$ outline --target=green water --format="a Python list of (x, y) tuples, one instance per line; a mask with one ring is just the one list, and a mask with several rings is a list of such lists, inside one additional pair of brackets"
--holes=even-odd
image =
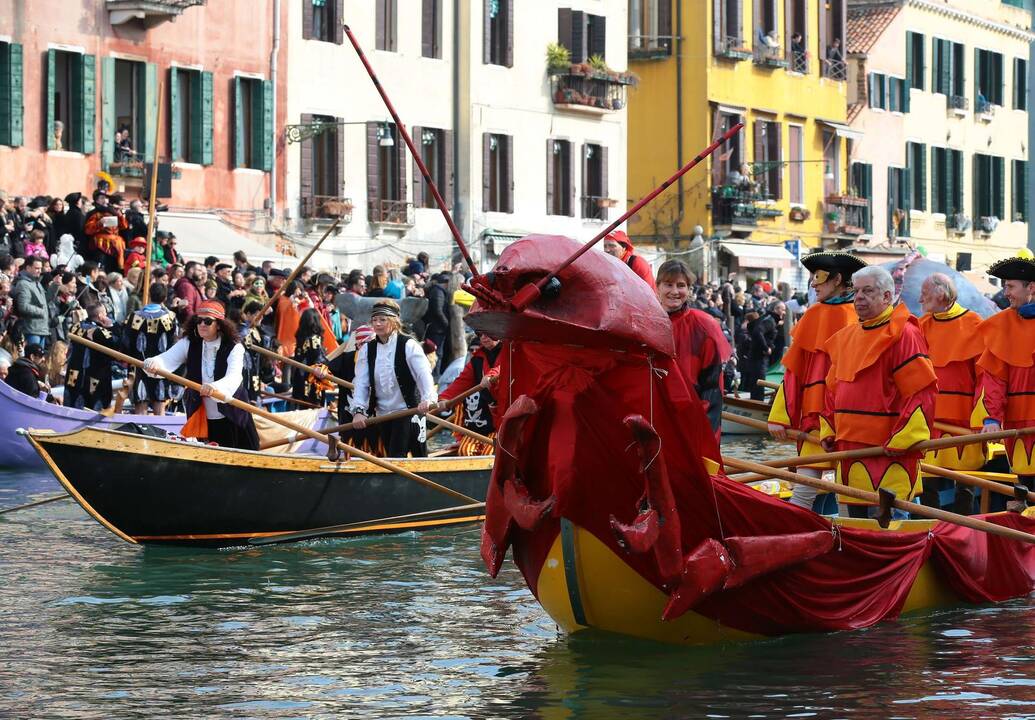
[[(478, 529), (473, 527), (373, 539), (329, 540), (257, 549), (201, 550), (132, 547), (112, 536), (71, 502), (60, 502), (0, 518), (0, 718), (394, 718), (767, 718), (771, 717), (946, 718), (1035, 718), (1035, 597), (990, 607), (957, 609), (903, 619), (860, 632), (792, 637), (741, 646), (682, 649), (598, 635), (565, 637), (539, 608), (510, 562), (495, 581), (484, 573), (478, 555)], [(0, 474), (0, 508), (54, 493), (58, 484), (43, 473)]]

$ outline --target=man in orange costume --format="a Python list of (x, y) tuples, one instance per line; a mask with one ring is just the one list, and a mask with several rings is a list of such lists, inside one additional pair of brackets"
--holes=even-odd
[[(854, 306), (860, 321), (839, 331), (825, 344), (832, 363), (826, 381), (826, 401), (820, 424), (820, 438), (825, 449), (839, 451), (882, 445), (885, 455), (869, 458), (838, 461), (837, 478), (842, 485), (873, 492), (881, 488), (892, 491), (899, 499), (910, 500), (920, 491), (920, 465), (924, 453), (912, 449), (916, 444), (930, 439), (937, 391), (937, 378), (918, 322), (903, 304), (894, 305), (894, 281), (887, 271), (877, 266), (869, 266), (853, 274)], [(875, 514), (877, 506), (843, 495), (839, 500), (846, 505), (849, 516), (860, 517)], [(896, 516), (904, 517), (904, 512), (896, 510)]]
[[(981, 317), (957, 303), (957, 289), (951, 278), (942, 273), (934, 273), (924, 280), (921, 290), (920, 303), (925, 313), (919, 321), (938, 380), (938, 391), (935, 403), (934, 421), (967, 428), (977, 399), (978, 377), (976, 362), (985, 349), (979, 331)], [(986, 463), (986, 447), (982, 444), (970, 444), (927, 453), (926, 462), (941, 467), (963, 471), (980, 469)], [(953, 511), (969, 515), (973, 509), (974, 492), (969, 486), (957, 486)], [(935, 481), (925, 480), (920, 502), (931, 507), (940, 507)], [(945, 433), (934, 429), (931, 436), (940, 437)]]
[[(977, 364), (982, 373), (979, 399), (972, 421), (972, 427), (982, 426), (982, 432), (995, 432), (1003, 428), (1016, 429), (1035, 426), (1035, 259), (1016, 257), (997, 262), (989, 270), (989, 274), (1004, 280), (1004, 293), (1011, 307), (989, 318), (982, 324), (981, 333), (985, 343), (985, 349)], [(1029, 489), (1035, 489), (1035, 433), (1005, 440), (1010, 468)]]
[[(784, 378), (774, 400), (769, 419), (769, 432), (778, 439), (786, 439), (788, 427), (810, 432), (818, 431), (825, 400), (825, 379), (831, 362), (823, 346), (832, 335), (857, 321), (850, 281), (853, 273), (866, 266), (862, 260), (846, 252), (821, 252), (814, 252), (802, 259), (802, 263), (811, 273), (810, 285), (815, 290), (817, 302), (808, 309), (793, 329), (791, 346), (783, 358)], [(790, 503), (811, 510), (818, 490), (804, 485), (796, 485)], [(802, 458), (824, 452), (816, 443), (798, 441), (798, 453)], [(800, 467), (797, 472), (818, 478), (830, 464), (820, 464), (810, 467)]]

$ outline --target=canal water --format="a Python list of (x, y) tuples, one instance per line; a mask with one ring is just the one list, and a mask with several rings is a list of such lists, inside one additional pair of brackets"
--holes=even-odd
[[(368, 539), (326, 540), (257, 549), (203, 550), (135, 547), (125, 544), (87, 517), (73, 502), (59, 502), (0, 517), (0, 717), (21, 718), (745, 718), (1035, 718), (1035, 598), (976, 608), (959, 608), (903, 618), (866, 631), (790, 637), (746, 645), (685, 649), (598, 635), (565, 637), (537, 605), (510, 561), (495, 581), (483, 571), (476, 527)], [(0, 474), (0, 509), (58, 492), (57, 482), (42, 472)], [(759, 439), (725, 444), (733, 454), (774, 455), (780, 452)]]

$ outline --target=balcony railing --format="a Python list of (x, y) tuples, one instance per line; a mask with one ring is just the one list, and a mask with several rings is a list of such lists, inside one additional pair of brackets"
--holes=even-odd
[(109, 12), (110, 21), (112, 25), (119, 25), (135, 19), (142, 20), (146, 24), (171, 20), (188, 8), (205, 4), (207, 0), (106, 0), (106, 8)]
[(786, 66), (789, 71), (800, 74), (808, 74), (810, 65), (809, 60), (809, 55), (807, 51), (801, 50), (788, 49), (786, 53)]
[(352, 218), (353, 205), (352, 198), (332, 196), (313, 195), (300, 197), (300, 213), (302, 218), (326, 218), (331, 219), (340, 218), (342, 223), (349, 223)]
[(953, 213), (946, 216), (945, 224), (947, 229), (951, 231), (955, 234), (963, 234), (970, 230), (972, 226), (972, 222), (969, 216), (964, 213)]
[(409, 226), (414, 224), (414, 208), (413, 203), (400, 200), (371, 199), (368, 203), (368, 220), (372, 223)]
[(870, 201), (866, 198), (843, 195), (832, 195), (827, 197), (824, 206), (824, 215), (826, 231), (833, 234), (858, 236), (867, 232), (868, 218)]
[(601, 70), (586, 64), (575, 64), (564, 70), (555, 70), (551, 72), (553, 98), (555, 105), (577, 107), (591, 109), (599, 113), (616, 111), (626, 107), (626, 87), (636, 84), (638, 78), (632, 73)]
[(769, 198), (756, 190), (732, 185), (724, 185), (712, 189), (712, 214), (713, 224), (717, 226), (727, 226), (742, 225), (753, 226), (757, 225), (759, 219), (773, 218), (782, 215), (782, 210), (764, 205)]
[(714, 49), (715, 56), (725, 59), (738, 61), (752, 58), (752, 53), (750, 49), (744, 46), (744, 42), (743, 38), (730, 36), (726, 36), (718, 43)]
[(969, 98), (961, 95), (949, 95), (947, 99), (947, 107), (951, 110), (965, 111), (969, 110)]
[(582, 196), (581, 200), (582, 206), (582, 217), (586, 219), (600, 220), (604, 220), (608, 218), (607, 209), (617, 205), (617, 200), (610, 198), (599, 196)]
[(628, 40), (628, 59), (638, 59), (643, 60), (658, 59), (670, 56), (672, 52), (673, 36), (641, 35), (629, 35)]
[(824, 59), (821, 64), (823, 76), (832, 79), (839, 81), (843, 81), (847, 80), (847, 66), (843, 60), (835, 59)]
[(772, 46), (761, 44), (754, 46), (753, 57), (753, 61), (755, 65), (768, 68), (787, 68), (789, 63), (784, 57), (779, 46)]

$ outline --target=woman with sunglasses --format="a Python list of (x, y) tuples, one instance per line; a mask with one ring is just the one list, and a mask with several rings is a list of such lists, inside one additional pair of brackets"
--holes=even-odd
[(212, 396), (233, 397), (244, 402), (249, 402), (244, 380), (245, 349), (234, 326), (226, 317), (223, 305), (217, 301), (208, 300), (201, 303), (197, 311), (185, 325), (181, 339), (167, 351), (144, 360), (144, 371), (152, 374), (157, 369), (172, 371), (185, 365), (187, 378), (202, 385), (200, 393), (191, 389), (184, 391), (184, 403), (188, 420), (182, 432), (184, 436), (195, 437), (227, 447), (257, 451), (259, 443), (251, 413), (218, 401)]

